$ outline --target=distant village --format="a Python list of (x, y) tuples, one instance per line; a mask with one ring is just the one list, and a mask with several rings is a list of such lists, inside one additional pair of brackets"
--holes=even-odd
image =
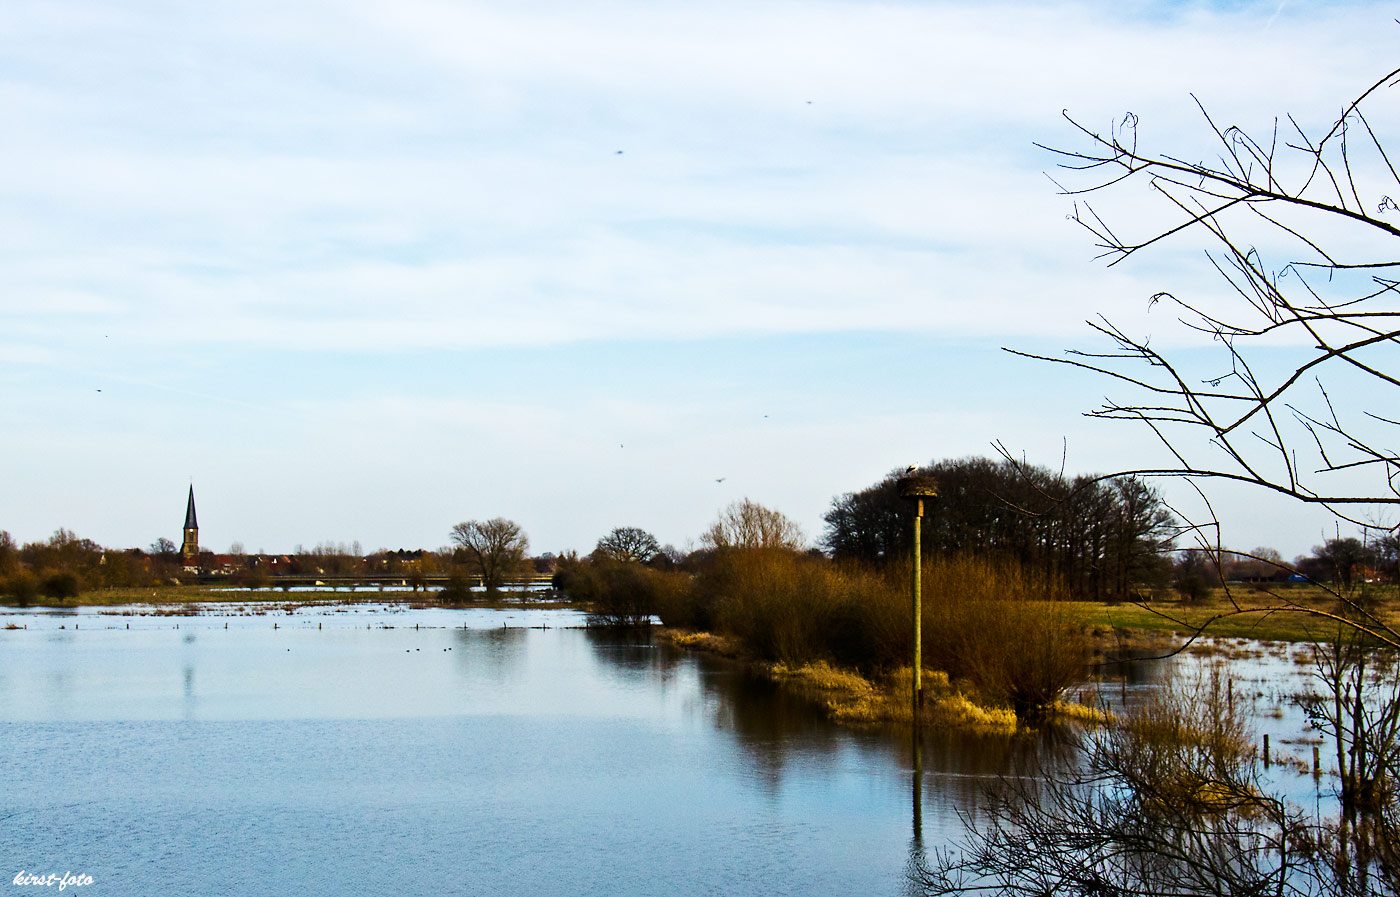
[[(334, 588), (361, 585), (393, 585), (425, 590), (462, 576), (470, 561), (460, 549), (380, 549), (363, 554), (358, 546), (324, 544), (290, 553), (244, 553), (236, 545), (226, 554), (201, 548), (193, 487), (189, 489), (180, 545), (162, 537), (146, 549), (137, 548), (117, 549), (104, 547), (61, 527), (47, 541), (17, 545), (8, 532), (0, 531), (0, 597), (22, 603), (43, 598), (70, 599), (88, 590), (217, 583), (252, 589), (324, 585)], [(550, 553), (527, 559), (519, 578), (524, 583), (547, 581), (558, 565), (555, 556)]]

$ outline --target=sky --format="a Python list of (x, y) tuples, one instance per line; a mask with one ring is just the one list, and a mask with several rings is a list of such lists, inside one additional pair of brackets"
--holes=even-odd
[[(1156, 451), (1142, 428), (1083, 418), (1110, 387), (1098, 377), (1006, 354), (1004, 347), (1048, 354), (1095, 344), (1085, 321), (1102, 314), (1185, 354), (1204, 351), (1147, 302), (1159, 290), (1221, 291), (1191, 239), (1108, 269), (1051, 181), (1056, 159), (1035, 144), (1074, 145), (1063, 110), (1098, 129), (1134, 112), (1142, 139), (1189, 155), (1208, 141), (1192, 93), (1222, 120), (1267, 131), (1278, 114), (1330, 123), (1346, 101), (1393, 67), (1394, 8), (1379, 3), (947, 2), (498, 2), (326, 0), (192, 4), (170, 0), (5, 0), (0, 20), (0, 526), (23, 543), (64, 528), (114, 548), (178, 539), (188, 486), (194, 485), (205, 548), (285, 551), (330, 542), (373, 548), (442, 547), (455, 522), (503, 516), (521, 523), (535, 552), (587, 551), (614, 526), (638, 526), (686, 549), (728, 503), (747, 497), (791, 515), (815, 543), (831, 501), (910, 463), (992, 453), (997, 441), (1030, 462), (1081, 474), (1141, 467)], [(1339, 531), (1325, 513), (1236, 489), (1211, 491), (1230, 547), (1272, 546), (1291, 558)], [(1127, 225), (1150, 227), (1155, 211), (1120, 208)], [(1185, 511), (1192, 494), (1169, 481), (1161, 490)]]

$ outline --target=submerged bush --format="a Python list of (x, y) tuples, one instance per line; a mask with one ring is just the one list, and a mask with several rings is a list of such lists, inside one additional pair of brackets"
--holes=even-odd
[(601, 559), (575, 567), (563, 581), (563, 587), (571, 599), (588, 605), (590, 622), (600, 625), (617, 626), (635, 626), (649, 624), (653, 616), (689, 589), (690, 577), (686, 574), (653, 569), (637, 562)]
[[(822, 558), (778, 548), (720, 551), (697, 577), (692, 604), (706, 608), (711, 627), (741, 641), (753, 655), (794, 667), (824, 661), (874, 674), (908, 664), (912, 653), (911, 596), (908, 572), (895, 566), (880, 571), (853, 564), (839, 565)], [(977, 558), (936, 559), (924, 565), (922, 627), (924, 666), (946, 671), (956, 680), (970, 684), (982, 700), (1013, 708), (1019, 716), (1034, 716), (1048, 709), (1067, 688), (1083, 680), (1088, 652), (1088, 638), (1057, 601), (1065, 592), (1055, 581), (1014, 565)]]
[(472, 589), (472, 578), (460, 572), (453, 572), (444, 587), (438, 594), (438, 600), (445, 604), (460, 604), (474, 601), (478, 596)]
[[(717, 632), (741, 644), (748, 654), (793, 668), (826, 662), (876, 677), (910, 664), (912, 649), (911, 585), (907, 566), (872, 567), (851, 562), (842, 563), (784, 548), (722, 548), (704, 556), (693, 575), (659, 574), (633, 564), (630, 572), (603, 564), (581, 564), (569, 571), (567, 587), (572, 598), (590, 602), (600, 618), (630, 618), (656, 612), (666, 625)], [(1050, 708), (1067, 688), (1083, 680), (1086, 670), (1088, 637), (1057, 600), (1067, 596), (1059, 582), (1016, 564), (977, 558), (938, 558), (923, 565), (922, 632), (924, 667), (943, 670), (985, 702), (1015, 709), (1017, 716), (1034, 716)]]

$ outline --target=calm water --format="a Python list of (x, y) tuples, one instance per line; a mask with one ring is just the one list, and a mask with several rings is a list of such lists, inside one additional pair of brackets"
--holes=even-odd
[[(729, 665), (575, 627), (582, 619), (568, 612), (410, 611), (357, 607), (254, 616), (178, 617), (12, 614), (0, 622), (29, 628), (0, 631), (0, 719), (4, 720), (5, 792), (0, 839), (6, 882), (19, 872), (91, 875), (85, 894), (574, 894), (875, 895), (902, 893), (913, 832), (910, 753), (893, 739), (843, 732)], [(980, 776), (1004, 765), (1008, 746), (949, 743), (926, 750), (924, 836), (937, 841)]]
[[(672, 651), (646, 640), (576, 628), (583, 618), (568, 611), (453, 611), (354, 606), (259, 614), (243, 607), (199, 617), (120, 616), (92, 611), (65, 615), (0, 611), (0, 641), (0, 703), (6, 775), (0, 841), (6, 885), (18, 872), (90, 875), (82, 894), (196, 894), (903, 895), (914, 830), (913, 754), (901, 739), (835, 728), (807, 706), (722, 661)], [(925, 845), (938, 846), (961, 828), (954, 811), (970, 806), (980, 784), (1046, 744), (948, 735), (924, 747), (920, 825)], [(14, 893), (57, 893), (36, 886)]]

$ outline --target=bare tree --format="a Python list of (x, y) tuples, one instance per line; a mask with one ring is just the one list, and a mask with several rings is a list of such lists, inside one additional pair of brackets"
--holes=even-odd
[(660, 553), (661, 548), (655, 537), (648, 532), (636, 527), (618, 527), (598, 541), (594, 551), (594, 557), (600, 556), (617, 562), (646, 564)]
[[(1112, 346), (1047, 360), (1088, 368), (1135, 390), (1131, 398), (1108, 400), (1093, 416), (1140, 421), (1150, 427), (1176, 463), (1134, 473), (1241, 481), (1328, 508), (1354, 521), (1359, 507), (1400, 503), (1400, 457), (1392, 446), (1399, 424), (1391, 410), (1400, 381), (1395, 352), (1400, 331), (1397, 247), (1400, 179), (1367, 107), (1396, 99), (1386, 90), (1398, 84), (1399, 68), (1360, 93), (1325, 130), (1307, 128), (1292, 116), (1263, 138), (1218, 125), (1196, 101), (1220, 151), (1212, 162), (1195, 162), (1138, 147), (1138, 118), (1129, 114), (1104, 135), (1065, 115), (1088, 145), (1078, 149), (1054, 149), (1064, 169), (1087, 182), (1061, 187), (1072, 197), (1123, 189), (1126, 182), (1143, 182), (1177, 219), (1167, 227), (1133, 237), (1103, 219), (1086, 198), (1077, 199), (1072, 218), (1089, 231), (1110, 265), (1194, 232), (1209, 241), (1208, 260), (1228, 284), (1224, 300), (1191, 298), (1158, 291), (1149, 301), (1173, 307), (1182, 325), (1212, 338), (1220, 351), (1219, 367), (1198, 380), (1183, 361), (1103, 319), (1090, 323)], [(1283, 369), (1263, 363), (1263, 349), (1290, 345), (1297, 354)], [(1361, 408), (1333, 399), (1359, 387), (1367, 391)], [(1386, 108), (1376, 121), (1393, 127), (1395, 110)], [(1181, 438), (1182, 427), (1204, 433), (1204, 440)]]
[(701, 537), (702, 544), (715, 549), (736, 548), (783, 548), (793, 550), (801, 549), (806, 539), (799, 525), (778, 511), (772, 510), (746, 498), (730, 505), (721, 512), (719, 517)]
[(455, 525), (450, 533), (452, 542), (466, 551), (481, 574), (483, 586), (489, 594), (498, 592), (501, 586), (521, 570), (528, 547), (528, 540), (518, 523), (498, 517), (487, 521), (470, 520)]
[[(1046, 147), (1060, 159), (1064, 194), (1076, 197), (1073, 218), (1089, 232), (1110, 266), (1191, 234), (1205, 239), (1207, 261), (1226, 283), (1223, 295), (1192, 297), (1158, 291), (1148, 303), (1171, 308), (1182, 328), (1209, 337), (1218, 354), (1215, 369), (1197, 370), (1191, 354), (1158, 347), (1103, 318), (1090, 325), (1110, 342), (1102, 349), (1072, 351), (1062, 358), (1032, 357), (1082, 368), (1108, 377), (1126, 394), (1108, 398), (1090, 416), (1141, 422), (1166, 451), (1169, 464), (1116, 473), (1185, 478), (1210, 503), (1204, 484), (1220, 480), (1244, 483), (1325, 508), (1364, 527), (1379, 509), (1400, 505), (1400, 421), (1390, 409), (1400, 395), (1400, 280), (1394, 276), (1400, 232), (1400, 177), (1386, 150), (1387, 127), (1394, 127), (1400, 68), (1366, 88), (1323, 127), (1309, 127), (1290, 115), (1263, 138), (1217, 124), (1197, 101), (1218, 155), (1207, 163), (1139, 147), (1139, 120), (1129, 113), (1104, 135), (1065, 115), (1086, 145), (1071, 150)], [(1160, 201), (1172, 220), (1136, 236), (1095, 209), (1090, 200), (1132, 189), (1134, 183)], [(1347, 610), (1335, 618), (1399, 648), (1400, 635), (1377, 616)], [(1199, 543), (1220, 563), (1223, 558), (1213, 511), (1197, 526)], [(1281, 599), (1270, 607), (1331, 615)], [(1228, 613), (1260, 611), (1236, 603)]]
[[(1400, 175), (1387, 155), (1385, 128), (1400, 119), (1375, 107), (1396, 101), (1399, 68), (1368, 87), (1319, 129), (1289, 117), (1261, 139), (1237, 127), (1221, 128), (1197, 101), (1218, 153), (1210, 163), (1138, 147), (1139, 120), (1128, 114), (1105, 136), (1066, 116), (1087, 146), (1053, 150), (1074, 182), (1061, 188), (1076, 199), (1073, 219), (1089, 230), (1110, 266), (1190, 234), (1207, 240), (1206, 258), (1227, 286), (1222, 295), (1199, 297), (1158, 291), (1148, 303), (1172, 309), (1179, 324), (1217, 346), (1216, 368), (1201, 372), (1190, 353), (1159, 347), (1102, 318), (1090, 325), (1110, 342), (1106, 348), (1046, 359), (1103, 374), (1127, 395), (1108, 398), (1091, 416), (1141, 422), (1165, 451), (1168, 463), (1115, 474), (1182, 477), (1206, 500), (1209, 518), (1196, 528), (1202, 554), (1218, 573), (1226, 561), (1207, 491), (1212, 480), (1243, 483), (1326, 509), (1364, 527), (1371, 512), (1400, 504), (1400, 455), (1393, 446), (1400, 422), (1390, 410), (1400, 383), (1400, 280), (1396, 280)], [(1200, 716), (1197, 704), (1179, 704), (1090, 736), (1088, 767), (1035, 782), (1020, 780), (992, 793), (986, 817), (968, 826), (965, 849), (939, 855), (922, 878), (930, 892), (951, 893), (969, 886), (998, 893), (1132, 894), (1193, 893), (1363, 894), (1400, 892), (1400, 834), (1393, 782), (1400, 778), (1400, 694), (1395, 691), (1392, 651), (1400, 647), (1400, 633), (1346, 580), (1332, 587), (1335, 606), (1302, 605), (1281, 592), (1264, 592), (1243, 601), (1228, 590), (1230, 608), (1199, 624), (1176, 623), (1199, 634), (1224, 615), (1283, 611), (1330, 619), (1337, 637), (1313, 642), (1323, 694), (1304, 703), (1316, 727), (1337, 739), (1344, 815), (1337, 823), (1303, 819), (1257, 779), (1247, 753), (1211, 750), (1208, 728), (1228, 707)], [(1173, 219), (1136, 236), (1089, 203), (1135, 186), (1158, 199)], [(1280, 564), (1258, 551), (1229, 558)], [(1203, 705), (1220, 703), (1218, 684)]]

